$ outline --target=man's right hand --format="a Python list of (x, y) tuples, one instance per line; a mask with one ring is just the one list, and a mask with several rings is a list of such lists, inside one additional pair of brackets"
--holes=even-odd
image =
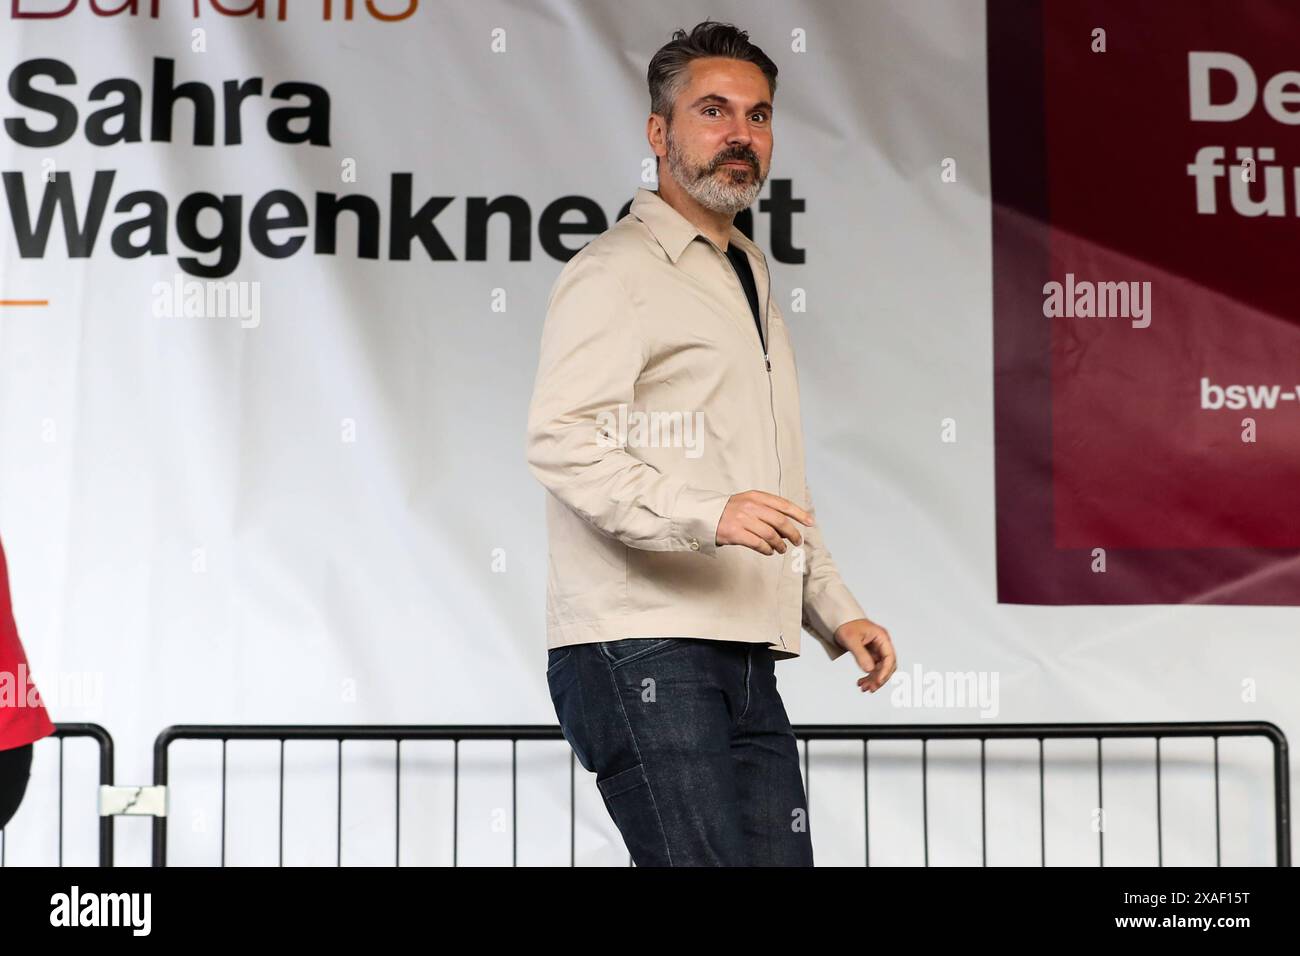
[(768, 555), (778, 552), (784, 554), (787, 549), (786, 538), (796, 546), (802, 543), (802, 535), (794, 522), (809, 526), (814, 524), (813, 515), (781, 496), (756, 490), (733, 494), (725, 505), (716, 533), (716, 545), (741, 545)]

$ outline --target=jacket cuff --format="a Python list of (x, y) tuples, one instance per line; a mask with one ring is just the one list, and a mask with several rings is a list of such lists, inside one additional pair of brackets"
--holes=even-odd
[(821, 643), (832, 661), (847, 651), (835, 641), (834, 633), (841, 626), (849, 621), (866, 618), (865, 612), (842, 581), (831, 581), (815, 595), (805, 597), (803, 604), (803, 617), (805, 626)]
[(671, 521), (671, 532), (675, 547), (705, 555), (716, 556), (717, 547), (716, 536), (719, 523), (730, 494), (683, 486), (677, 495)]

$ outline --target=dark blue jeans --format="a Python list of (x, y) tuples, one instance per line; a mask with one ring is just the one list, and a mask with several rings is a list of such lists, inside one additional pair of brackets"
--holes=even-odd
[(691, 638), (633, 638), (548, 649), (548, 685), (561, 728), (583, 768), (596, 774), (596, 785), (637, 866), (811, 866), (813, 862), (807, 807), (796, 741), (776, 685), (775, 660), (766, 645)]

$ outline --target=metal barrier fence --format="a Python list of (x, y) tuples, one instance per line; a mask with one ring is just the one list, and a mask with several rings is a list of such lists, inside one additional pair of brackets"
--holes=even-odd
[[(99, 782), (101, 787), (112, 786), (114, 774), (114, 745), (111, 735), (101, 725), (90, 723), (61, 723), (55, 725), (55, 733), (50, 736), (58, 741), (58, 854), (58, 866), (63, 866), (64, 832), (64, 740), (73, 737), (90, 737), (98, 743), (99, 759)], [(102, 812), (102, 803), (96, 803), (101, 808), (98, 825), (98, 851), (99, 867), (113, 867), (113, 816)], [(0, 866), (5, 866), (5, 842), (4, 831), (0, 829)]]
[[(922, 823), (925, 865), (929, 866), (928, 743), (935, 740), (980, 740), (982, 863), (987, 866), (985, 778), (985, 743), (990, 740), (1037, 740), (1039, 777), (1040, 865), (1046, 865), (1046, 831), (1043, 741), (1066, 739), (1097, 741), (1097, 807), (1103, 808), (1103, 740), (1126, 738), (1154, 739), (1158, 865), (1164, 866), (1162, 829), (1161, 740), (1172, 738), (1213, 737), (1216, 865), (1221, 865), (1218, 740), (1223, 737), (1262, 737), (1271, 742), (1273, 751), (1273, 788), (1276, 865), (1290, 867), (1289, 766), (1287, 739), (1277, 726), (1268, 722), (1180, 722), (1172, 723), (1112, 723), (929, 725), (795, 725), (795, 736), (804, 741), (804, 781), (811, 795), (810, 758), (813, 740), (861, 741), (865, 787), (871, 741), (904, 740), (921, 742)], [(221, 865), (225, 866), (226, 808), (226, 744), (233, 740), (279, 740), (279, 865), (283, 865), (284, 742), (312, 740), (337, 742), (337, 866), (342, 864), (342, 747), (345, 740), (394, 741), (396, 827), (393, 862), (400, 864), (401, 745), (403, 741), (453, 741), (452, 864), (458, 864), (459, 748), (460, 741), (511, 741), (511, 775), (512, 865), (518, 864), (517, 823), (518, 742), (564, 739), (558, 727), (535, 725), (470, 726), (332, 725), (302, 726), (190, 725), (165, 728), (156, 739), (154, 750), (154, 784), (160, 799), (153, 823), (153, 866), (167, 866), (167, 819), (165, 811), (169, 745), (178, 740), (221, 740), (222, 746), (221, 811)], [(570, 749), (570, 866), (575, 862), (575, 757)], [(1104, 866), (1104, 828), (1098, 831), (1099, 863)], [(864, 791), (864, 813), (869, 822), (869, 791)], [(865, 859), (870, 866), (869, 825)]]

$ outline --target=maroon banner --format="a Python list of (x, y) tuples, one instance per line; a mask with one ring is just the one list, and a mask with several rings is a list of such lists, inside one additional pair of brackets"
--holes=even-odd
[(1070, 0), (988, 0), (988, 29), (993, 218), (998, 593), (1001, 602), (1039, 604), (1141, 603), (1300, 604), (1300, 191), (1300, 4), (1289, 0)]

